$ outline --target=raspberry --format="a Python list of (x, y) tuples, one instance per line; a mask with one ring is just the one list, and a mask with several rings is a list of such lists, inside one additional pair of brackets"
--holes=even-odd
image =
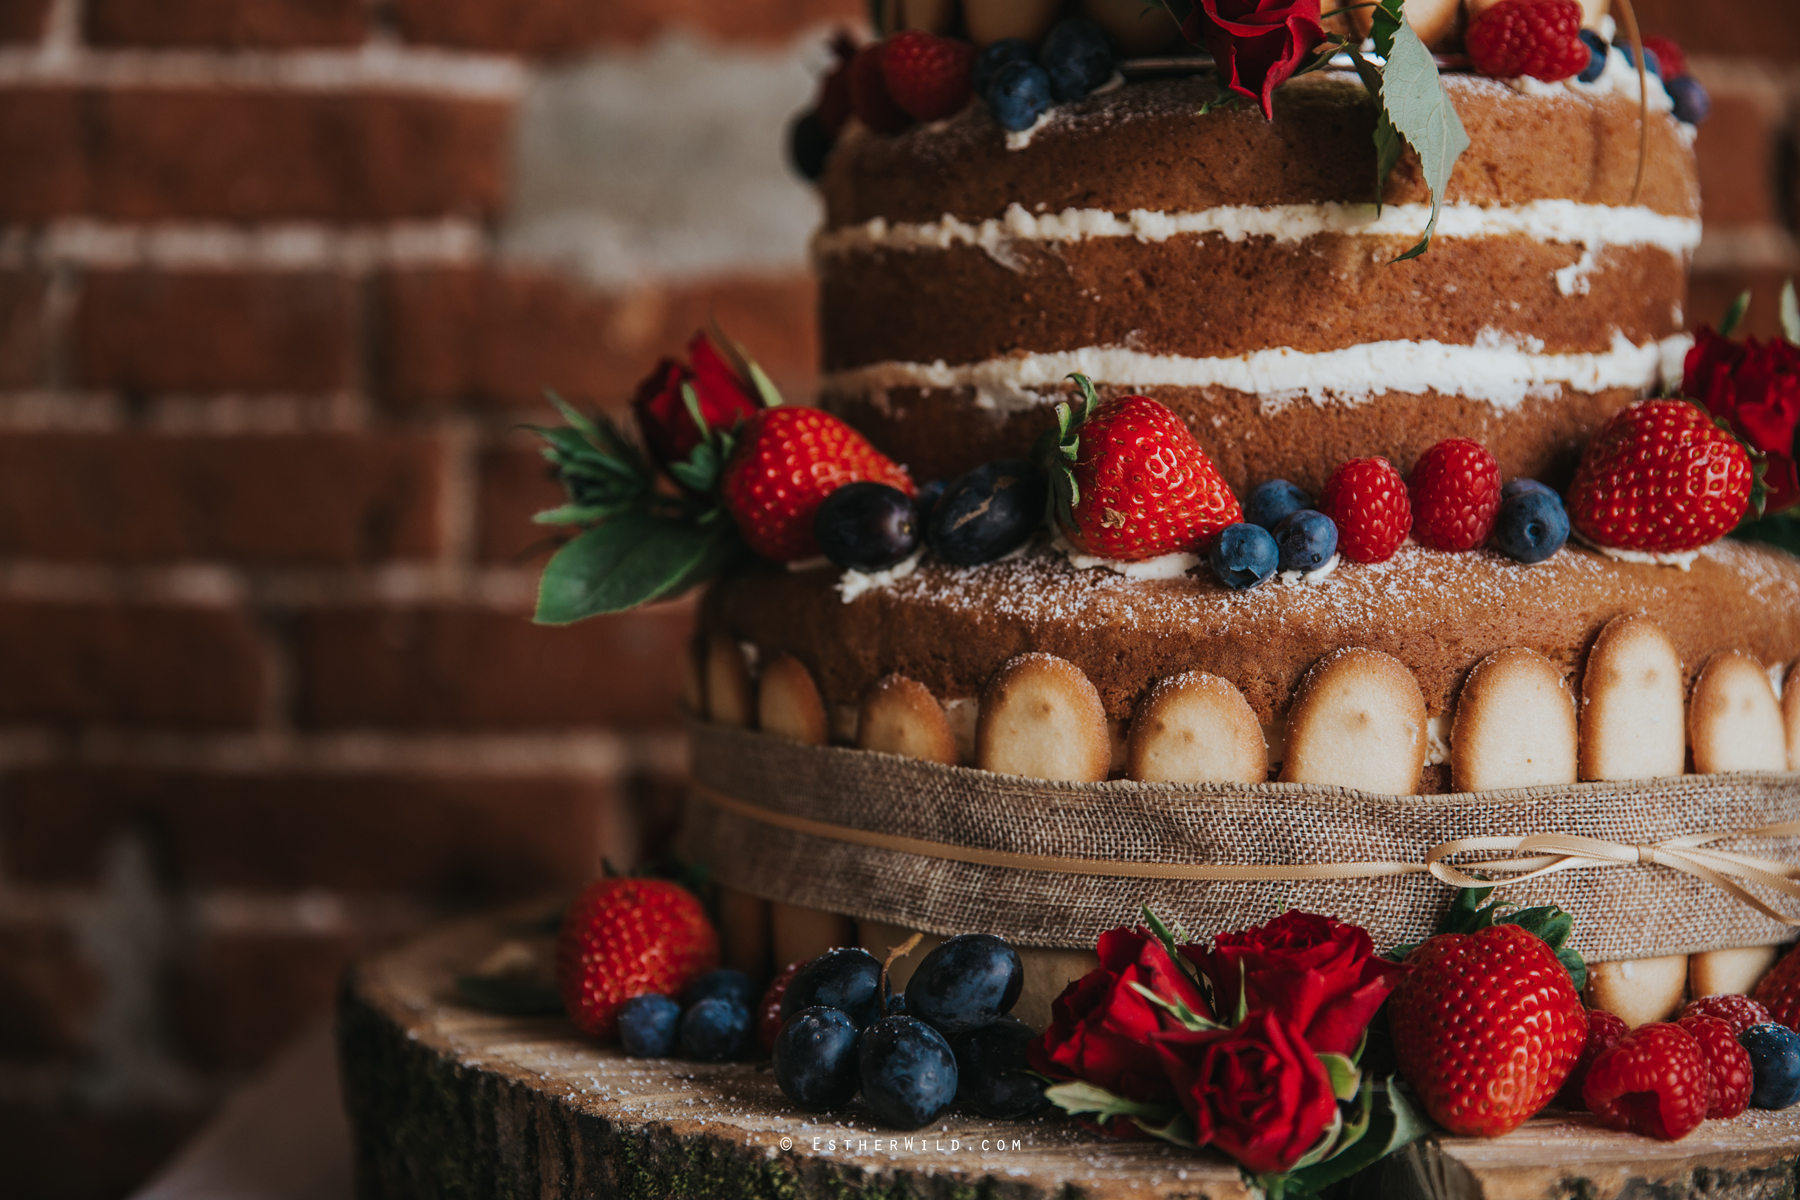
[(1685, 55), (1679, 44), (1670, 38), (1652, 34), (1641, 39), (1644, 49), (1654, 55), (1660, 68), (1661, 77), (1666, 81), (1686, 76), (1688, 71)]
[(1589, 64), (1590, 52), (1579, 36), (1583, 10), (1576, 0), (1502, 0), (1476, 18), (1466, 34), (1466, 46), (1472, 61), (1482, 73), (1499, 78), (1532, 77), (1552, 82), (1574, 76)]
[(975, 50), (969, 43), (917, 30), (909, 30), (893, 35), (882, 43), (881, 66), (889, 95), (899, 107), (916, 120), (932, 121), (950, 117), (963, 108), (972, 96), (972, 72)]
[(1439, 442), (1419, 457), (1408, 479), (1414, 536), (1421, 544), (1447, 551), (1465, 551), (1484, 543), (1492, 531), (1500, 499), (1500, 475), (1497, 460), (1482, 444), (1471, 439), (1457, 438)]
[(807, 959), (788, 964), (771, 981), (759, 1002), (757, 1013), (758, 1039), (764, 1051), (772, 1051), (783, 1024), (781, 1009), (788, 985)]
[(1619, 1041), (1629, 1030), (1624, 1020), (1605, 1010), (1591, 1008), (1587, 1013), (1588, 1026), (1585, 1045), (1554, 1101), (1566, 1110), (1581, 1111), (1587, 1108), (1582, 1093), (1590, 1068), (1597, 1057)]
[(1404, 479), (1386, 458), (1353, 459), (1340, 465), (1326, 482), (1317, 507), (1338, 525), (1340, 552), (1354, 561), (1368, 563), (1384, 562), (1398, 549), (1412, 526), (1412, 513)]
[(1767, 1009), (1769, 1021), (1800, 1031), (1800, 954), (1789, 952), (1776, 963), (1756, 986), (1753, 998)]
[(881, 65), (882, 49), (880, 43), (861, 47), (850, 61), (848, 72), (850, 103), (855, 116), (873, 132), (887, 134), (899, 133), (913, 123), (908, 114), (897, 105), (888, 90)]
[(1704, 1016), (1722, 1020), (1731, 1026), (1734, 1036), (1753, 1025), (1771, 1021), (1770, 1013), (1763, 1005), (1743, 994), (1714, 994), (1691, 1001), (1682, 1010), (1681, 1017)]
[(1670, 1141), (1681, 1139), (1700, 1125), (1712, 1103), (1712, 1080), (1701, 1045), (1689, 1032), (1669, 1023), (1649, 1023), (1631, 1031), (1594, 1060), (1582, 1093), (1588, 1108), (1605, 1126)]
[(1711, 1077), (1713, 1097), (1706, 1117), (1728, 1119), (1741, 1114), (1748, 1106), (1753, 1086), (1753, 1069), (1749, 1053), (1736, 1041), (1736, 1032), (1727, 1020), (1701, 1015), (1681, 1017), (1676, 1023), (1699, 1043)]

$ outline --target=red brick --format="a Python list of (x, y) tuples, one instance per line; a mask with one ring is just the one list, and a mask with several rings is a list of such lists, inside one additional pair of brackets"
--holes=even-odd
[(257, 723), (269, 684), (269, 668), (256, 629), (243, 613), (223, 609), (145, 605), (62, 604), (12, 601), (0, 605), (0, 721), (70, 724), (124, 722), (203, 727), (246, 727)]
[(34, 1105), (23, 1099), (0, 1100), (0, 1164), (4, 1164), (5, 1194), (25, 1200), (116, 1200), (132, 1193), (197, 1130), (207, 1113), (201, 1108), (172, 1103), (163, 1107), (112, 1104), (95, 1109), (70, 1103)]
[(711, 316), (776, 376), (813, 375), (817, 364), (815, 289), (805, 275), (727, 280), (685, 287), (647, 288), (622, 296), (604, 296), (549, 271), (448, 269), (402, 272), (387, 276), (379, 290), (386, 359), (379, 369), (384, 394), (399, 406), (469, 405), (544, 413), (543, 389), (549, 386), (574, 401), (621, 407), (660, 356), (678, 353)]
[(556, 529), (531, 523), (533, 514), (565, 502), (564, 490), (550, 478), (548, 464), (537, 450), (527, 446), (509, 445), (488, 450), (482, 457), (478, 502), (478, 553), (485, 560), (513, 563), (539, 563), (553, 551), (559, 534)]
[(12, 877), (35, 883), (85, 883), (98, 877), (109, 841), (125, 826), (152, 830), (167, 874), (187, 886), (272, 891), (321, 888), (368, 893), (407, 892), (466, 907), (577, 885), (598, 873), (603, 856), (629, 861), (634, 848), (624, 844), (616, 791), (609, 781), (579, 778), (374, 774), (204, 774), (177, 772), (43, 768), (19, 772), (0, 794), (0, 852)]
[(0, 43), (19, 42), (36, 42), (43, 36), (45, 21), (53, 0), (0, 0)]
[(101, 560), (136, 563), (203, 559), (263, 563), (355, 563), (431, 556), (445, 544), (441, 516), (446, 480), (445, 449), (433, 434), (372, 432), (364, 434), (312, 433), (286, 435), (0, 434), (0, 554), (44, 560)]
[(357, 44), (368, 34), (368, 0), (221, 0), (89, 0), (84, 17), (88, 40), (101, 45), (137, 45), (163, 47), (286, 47)]
[(1780, 335), (1779, 294), (1785, 281), (1796, 274), (1792, 270), (1772, 268), (1696, 271), (1690, 280), (1689, 297), (1685, 310), (1688, 326), (1715, 325), (1738, 296), (1747, 289), (1751, 292), (1751, 303), (1745, 318), (1736, 335), (1768, 338)]
[(1792, 61), (1800, 52), (1800, 26), (1795, 23), (1792, 0), (1711, 0), (1697, 3), (1693, 0), (1634, 0), (1634, 7), (1642, 32), (1672, 37), (1691, 53), (1734, 55)]
[(12, 87), (0, 89), (0, 160), (10, 164), (0, 184), (0, 220), (33, 221), (76, 212), (123, 220), (176, 219), (269, 220), (291, 218), (373, 220), (451, 214), (492, 215), (503, 199), (511, 105), (491, 100), (380, 91), (328, 92), (242, 88), (197, 89)]
[(175, 967), (169, 989), (169, 1012), (179, 1049), (184, 1059), (203, 1069), (254, 1070), (311, 1025), (329, 1015), (341, 974), (356, 949), (348, 935), (237, 933), (212, 936), (186, 950)]
[(701, 0), (529, 0), (498, 6), (483, 0), (396, 0), (393, 9), (403, 35), (412, 40), (472, 48), (554, 56), (569, 54), (599, 44), (644, 42), (667, 30), (682, 29), (722, 40), (781, 42), (824, 22), (863, 27), (867, 12), (861, 0), (742, 0), (728, 5)]
[(1712, 117), (1700, 126), (1695, 145), (1698, 161), (1704, 221), (1712, 228), (1773, 223), (1778, 217), (1778, 163), (1785, 131), (1781, 104), (1775, 94), (1721, 86), (1714, 91)]
[(690, 606), (676, 603), (555, 628), (532, 625), (523, 614), (448, 608), (325, 610), (303, 615), (296, 624), (300, 721), (311, 727), (373, 726), (412, 729), (511, 728), (668, 725), (675, 720), (680, 658), (694, 622)]
[(45, 273), (29, 270), (0, 270), (0, 387), (31, 387), (46, 384), (49, 370), (50, 338), (46, 308), (49, 280)]
[(74, 328), (74, 372), (84, 385), (139, 392), (176, 391), (314, 392), (348, 388), (357, 383), (356, 350), (358, 307), (355, 286), (344, 276), (310, 273), (242, 274), (223, 272), (100, 271), (89, 274), (80, 293)]
[(103, 992), (103, 981), (83, 955), (70, 929), (60, 925), (36, 921), (0, 923), (0, 1060), (11, 1063), (48, 1061), (77, 1054), (89, 1047), (92, 1021)]

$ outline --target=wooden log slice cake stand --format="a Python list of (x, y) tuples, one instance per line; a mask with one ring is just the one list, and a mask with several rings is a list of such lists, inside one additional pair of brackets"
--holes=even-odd
[[(1235, 1168), (1219, 1157), (1158, 1143), (1105, 1140), (1056, 1115), (1005, 1123), (957, 1113), (912, 1134), (876, 1128), (860, 1105), (832, 1118), (801, 1114), (782, 1097), (766, 1064), (711, 1065), (631, 1058), (580, 1035), (561, 1017), (505, 1017), (461, 1003), (453, 982), (522, 930), (517, 915), (480, 918), (449, 925), (353, 968), (342, 992), (338, 1031), (345, 1101), (355, 1137), (358, 1194), (366, 1200), (418, 1197), (758, 1197), (1168, 1198), (1222, 1200), (1249, 1195)], [(1665, 1143), (1600, 1129), (1585, 1115), (1543, 1117), (1494, 1142), (1446, 1137), (1419, 1142), (1343, 1188), (1346, 1197), (1518, 1200), (1709, 1197), (1794, 1197), (1800, 1153), (1800, 1108), (1707, 1123), (1681, 1142)]]

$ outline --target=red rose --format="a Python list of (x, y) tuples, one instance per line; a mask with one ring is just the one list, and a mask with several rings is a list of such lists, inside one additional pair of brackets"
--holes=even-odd
[(1212, 1015), (1201, 992), (1174, 962), (1159, 941), (1142, 929), (1117, 928), (1102, 934), (1096, 946), (1101, 966), (1068, 986), (1054, 1002), (1052, 1024), (1028, 1046), (1027, 1058), (1034, 1070), (1057, 1079), (1086, 1081), (1130, 1100), (1145, 1102), (1172, 1102), (1176, 1098), (1150, 1038), (1157, 1033), (1182, 1028), (1170, 1014), (1135, 991), (1130, 984), (1137, 983), (1170, 1000), (1179, 1000), (1200, 1017)]
[(1701, 402), (1713, 415), (1726, 419), (1741, 439), (1769, 456), (1763, 482), (1767, 489), (1766, 512), (1779, 512), (1800, 503), (1800, 482), (1794, 458), (1796, 425), (1800, 423), (1800, 349), (1780, 338), (1764, 342), (1751, 337), (1740, 345), (1703, 326), (1684, 362), (1683, 393)]
[(1193, 1032), (1184, 1029), (1158, 1034), (1154, 1039), (1165, 1072), (1194, 1125), (1196, 1142), (1216, 1146), (1254, 1174), (1287, 1171), (1318, 1142), (1336, 1113), (1336, 1101), (1327, 1070), (1294, 1024), (1267, 1009), (1253, 1011), (1234, 1029)]
[(1321, 23), (1321, 0), (1198, 0), (1183, 25), (1184, 36), (1195, 45), (1203, 42), (1213, 57), (1221, 81), (1234, 92), (1258, 102), (1266, 118), (1272, 119), (1272, 91), (1297, 70), (1325, 36)]
[(754, 390), (741, 379), (703, 331), (696, 334), (687, 347), (689, 365), (665, 358), (641, 384), (632, 402), (641, 435), (652, 459), (660, 466), (686, 461), (702, 437), (685, 405), (681, 391), (682, 383), (692, 384), (702, 414), (711, 429), (726, 430), (763, 407)]
[(1326, 916), (1291, 910), (1260, 927), (1216, 936), (1211, 953), (1200, 946), (1182, 946), (1182, 953), (1200, 966), (1210, 983), (1220, 1011), (1229, 1018), (1239, 1011), (1240, 986), (1248, 1010), (1271, 1009), (1299, 1030), (1315, 1052), (1352, 1054), (1363, 1032), (1405, 968), (1375, 956), (1372, 940), (1364, 929)]

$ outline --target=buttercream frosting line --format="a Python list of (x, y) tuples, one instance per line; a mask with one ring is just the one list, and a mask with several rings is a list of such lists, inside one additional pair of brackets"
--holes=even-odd
[[(1329, 203), (1269, 206), (1221, 206), (1194, 212), (1170, 213), (1138, 209), (1122, 215), (1105, 209), (1065, 209), (1058, 213), (1031, 213), (1015, 202), (1001, 218), (969, 223), (949, 214), (931, 223), (891, 223), (883, 218), (818, 232), (812, 245), (816, 259), (882, 250), (925, 251), (972, 245), (998, 257), (1016, 242), (1068, 243), (1095, 238), (1133, 238), (1149, 244), (1184, 235), (1214, 234), (1235, 242), (1258, 236), (1289, 243), (1324, 234), (1412, 238), (1422, 235), (1431, 216), (1428, 204), (1373, 205)], [(1579, 244), (1591, 251), (1606, 246), (1652, 246), (1676, 255), (1690, 252), (1700, 241), (1701, 221), (1657, 212), (1643, 206), (1623, 207), (1558, 200), (1541, 200), (1513, 206), (1445, 205), (1435, 235), (1449, 240), (1521, 236), (1544, 242)]]
[(973, 389), (978, 406), (1012, 411), (1054, 401), (1066, 376), (1079, 371), (1099, 383), (1125, 387), (1216, 386), (1259, 396), (1266, 412), (1298, 401), (1355, 403), (1380, 393), (1435, 393), (1481, 400), (1508, 411), (1536, 396), (1552, 396), (1564, 388), (1591, 393), (1613, 388), (1643, 388), (1680, 375), (1682, 359), (1693, 340), (1685, 334), (1637, 345), (1615, 330), (1610, 348), (1602, 352), (1545, 353), (1535, 340), (1486, 329), (1472, 345), (1422, 341), (1382, 341), (1315, 353), (1277, 347), (1229, 357), (1158, 355), (1117, 347), (1091, 347), (1061, 352), (1021, 354), (969, 364), (885, 362), (833, 373), (822, 381), (826, 393), (850, 394), (895, 388)]

